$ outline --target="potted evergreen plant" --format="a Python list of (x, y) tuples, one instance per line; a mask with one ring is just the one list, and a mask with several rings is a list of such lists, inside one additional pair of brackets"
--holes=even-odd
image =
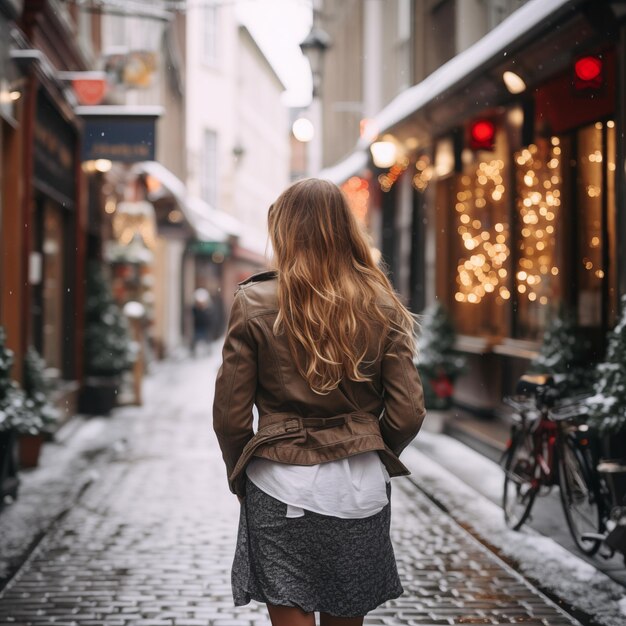
[(538, 356), (531, 362), (528, 373), (552, 375), (556, 383), (564, 394), (577, 394), (591, 391), (594, 381), (594, 372), (589, 366), (591, 343), (584, 335), (576, 325), (574, 315), (564, 307), (561, 307), (556, 315), (547, 326), (543, 336)]
[(86, 377), (81, 393), (80, 410), (84, 413), (94, 415), (108, 415), (115, 405), (121, 374), (131, 366), (130, 339), (127, 322), (121, 310), (114, 301), (101, 262), (92, 261), (88, 264), (86, 298), (86, 316), (84, 346), (84, 364)]
[(15, 428), (19, 436), (19, 463), (21, 468), (36, 467), (38, 463), (41, 447), (45, 438), (51, 435), (54, 425), (60, 416), (58, 410), (49, 403), (47, 392), (47, 386), (44, 376), (45, 362), (34, 348), (30, 347), (26, 354), (24, 365), (24, 405), (14, 421)]
[(465, 358), (454, 350), (455, 330), (442, 304), (436, 303), (425, 310), (422, 315), (421, 331), (418, 341), (418, 354), (415, 363), (423, 382), (425, 405), (427, 409), (443, 411), (451, 408), (455, 380), (465, 367)]
[(24, 401), (24, 395), (19, 389), (17, 385), (11, 378), (10, 374), (13, 363), (13, 352), (6, 347), (5, 343), (6, 337), (4, 329), (0, 327), (0, 510), (7, 498), (16, 498), (19, 484), (17, 473), (18, 464), (17, 455), (17, 436), (14, 424), (16, 416), (22, 409)]

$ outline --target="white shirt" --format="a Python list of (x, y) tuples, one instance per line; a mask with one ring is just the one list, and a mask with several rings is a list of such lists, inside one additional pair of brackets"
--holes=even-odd
[(389, 474), (376, 451), (369, 451), (345, 458), (310, 466), (285, 464), (254, 456), (245, 469), (251, 481), (264, 492), (288, 505), (286, 517), (302, 517), (305, 509), (321, 514), (342, 518), (365, 518), (380, 512), (388, 502), (386, 484), (390, 479)]

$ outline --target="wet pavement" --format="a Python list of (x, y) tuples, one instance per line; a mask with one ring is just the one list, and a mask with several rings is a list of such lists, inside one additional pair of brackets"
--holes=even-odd
[[(145, 407), (121, 409), (112, 420), (119, 435), (113, 453), (68, 513), (58, 520), (0, 595), (0, 624), (99, 626), (264, 626), (270, 624), (264, 605), (256, 603), (234, 608), (230, 588), (230, 569), (235, 544), (239, 503), (227, 488), (223, 464), (211, 426), (211, 402), (218, 355), (159, 367), (145, 384)], [(523, 623), (527, 626), (561, 626), (578, 623), (464, 530), (405, 478), (392, 480), (392, 537), (405, 594), (368, 614), (364, 623), (372, 625), (507, 624)]]

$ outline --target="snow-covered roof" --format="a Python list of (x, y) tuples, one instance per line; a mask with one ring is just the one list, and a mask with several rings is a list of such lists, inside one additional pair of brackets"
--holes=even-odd
[(143, 172), (157, 179), (169, 192), (174, 198), (200, 240), (207, 241), (226, 242), (230, 236), (241, 236), (244, 229), (242, 223), (234, 217), (222, 211), (216, 209), (200, 198), (188, 195), (185, 184), (168, 169), (156, 161), (145, 161), (134, 165), (135, 171)]
[[(454, 57), (416, 85), (402, 92), (374, 117), (374, 125), (382, 134), (438, 98), (469, 75), (477, 72), (492, 59), (506, 56), (508, 50), (523, 36), (534, 31), (557, 13), (571, 5), (573, 8), (583, 0), (530, 0), (469, 48)], [(320, 176), (339, 184), (356, 173), (367, 164), (369, 156), (367, 151), (372, 140), (365, 137), (358, 140), (353, 152), (346, 158), (334, 165), (321, 171)]]
[(246, 24), (239, 22), (239, 33), (246, 37), (251, 44), (261, 62), (264, 64), (271, 75), (278, 84), (283, 92), (286, 88), (286, 87), (283, 81), (278, 74), (275, 68), (272, 64), (254, 36)]
[[(465, 77), (477, 71), (490, 60), (499, 56), (504, 56), (520, 37), (534, 30), (567, 5), (581, 4), (581, 0), (529, 0), (526, 4), (516, 10), (502, 22), (469, 48), (455, 56), (418, 84), (402, 92), (375, 116), (374, 120), (379, 132), (383, 133), (415, 112), (439, 97)], [(362, 149), (368, 147), (371, 142), (364, 138), (357, 143), (357, 148)]]

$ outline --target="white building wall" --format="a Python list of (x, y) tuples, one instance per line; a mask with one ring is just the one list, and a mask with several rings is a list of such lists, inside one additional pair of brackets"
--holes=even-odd
[[(214, 208), (233, 215), (243, 223), (243, 233), (239, 241), (240, 246), (260, 256), (264, 253), (267, 233), (266, 220), (268, 207), (289, 182), (289, 146), (288, 113), (280, 98), (284, 87), (245, 27), (239, 25), (233, 3), (218, 6), (217, 53), (216, 64), (206, 64), (203, 52), (204, 38), (203, 9), (190, 5), (187, 18), (187, 119), (186, 130), (188, 157), (188, 191), (192, 195), (201, 197), (204, 130), (213, 130), (217, 136), (217, 197)], [(237, 272), (225, 266), (225, 276), (235, 276)]]
[(267, 230), (267, 212), (271, 204), (289, 183), (289, 129), (288, 110), (281, 102), (281, 94), (284, 88), (245, 28), (239, 27), (237, 123), (236, 128), (236, 143), (243, 151), (235, 166), (235, 213), (247, 228), (241, 241), (245, 246), (262, 254), (265, 249)]
[(215, 131), (217, 135), (217, 195), (215, 208), (233, 214), (234, 174), (233, 148), (235, 144), (235, 133), (236, 113), (235, 109), (237, 58), (238, 53), (237, 32), (234, 4), (217, 5), (216, 52), (215, 64), (207, 62), (204, 49), (205, 23), (205, 9), (197, 3), (191, 3), (187, 12), (187, 118), (186, 129), (188, 164), (187, 186), (190, 195), (200, 197), (202, 188), (203, 143), (205, 130)]

